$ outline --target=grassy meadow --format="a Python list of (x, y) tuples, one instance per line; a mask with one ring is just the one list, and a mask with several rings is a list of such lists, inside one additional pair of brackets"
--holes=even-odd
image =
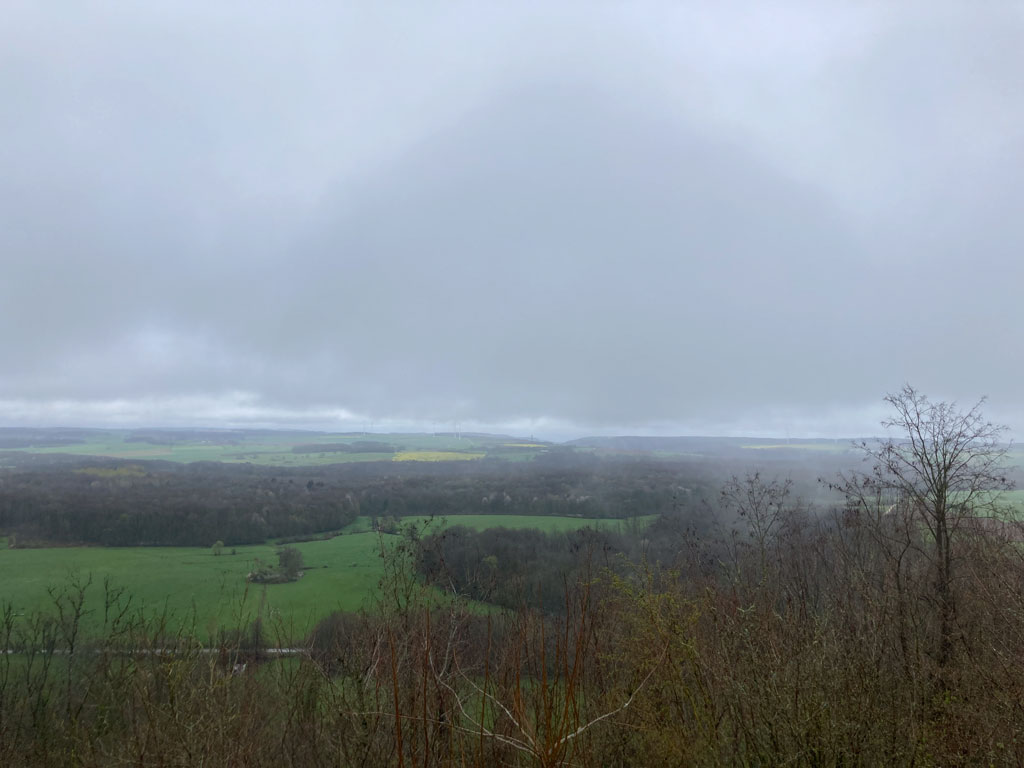
[[(218, 630), (246, 624), (262, 612), (263, 617), (284, 631), (284, 640), (299, 642), (318, 620), (336, 610), (356, 610), (368, 606), (384, 573), (382, 549), (395, 545), (399, 538), (370, 532), (368, 519), (360, 518), (345, 532), (329, 540), (295, 543), (305, 561), (305, 576), (296, 582), (270, 585), (247, 584), (245, 577), (253, 568), (256, 558), (276, 564), (276, 544), (224, 548), (220, 556), (205, 548), (165, 547), (59, 547), (36, 549), (10, 549), (0, 544), (0, 601), (12, 603), (16, 613), (25, 614), (53, 605), (48, 590), (65, 588), (74, 581), (90, 578), (87, 626), (97, 628), (102, 620), (103, 581), (131, 592), (133, 606), (151, 616), (166, 614), (171, 627), (192, 630), (205, 641), (216, 637)], [(618, 526), (630, 524), (621, 520), (506, 515), (466, 515), (431, 521), (422, 517), (403, 517), (402, 524), (414, 523), (435, 530), (445, 525), (463, 525), (481, 529), (491, 527), (536, 528), (550, 532), (571, 530), (587, 526)]]
[[(79, 456), (97, 456), (128, 460), (159, 460), (183, 463), (206, 461), (289, 467), (369, 461), (437, 461), (472, 460), (485, 457), (518, 460), (532, 457), (548, 449), (546, 444), (492, 436), (458, 436), (443, 434), (370, 433), (366, 434), (270, 431), (246, 432), (210, 440), (180, 438), (164, 442), (147, 442), (132, 438), (129, 431), (104, 430), (85, 433), (81, 442), (52, 446), (18, 448), (20, 452), (39, 454), (63, 454)], [(368, 441), (386, 443), (396, 449), (391, 452), (374, 451), (353, 453), (332, 451), (328, 447)], [(326, 446), (323, 452), (309, 449), (318, 444)], [(294, 452), (295, 446), (302, 446), (305, 450)]]

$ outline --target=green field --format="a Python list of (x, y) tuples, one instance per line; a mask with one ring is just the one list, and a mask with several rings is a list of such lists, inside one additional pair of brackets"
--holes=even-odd
[[(371, 433), (365, 434), (336, 434), (309, 432), (271, 432), (239, 433), (235, 442), (184, 440), (170, 444), (131, 441), (129, 431), (106, 430), (89, 434), (84, 442), (51, 447), (34, 447), (15, 449), (21, 452), (39, 454), (61, 454), (143, 460), (161, 460), (185, 463), (200, 461), (254, 464), (289, 467), (355, 462), (403, 460), (473, 460), (484, 456), (516, 460), (529, 458), (545, 451), (548, 445), (540, 443), (525, 443), (520, 440), (495, 436), (456, 437), (452, 435)], [(296, 445), (353, 443), (361, 441), (385, 442), (395, 447), (397, 452), (344, 453), (328, 451), (292, 452)]]
[[(256, 558), (276, 563), (274, 544), (232, 548), (217, 557), (207, 548), (151, 547), (112, 548), (84, 547), (29, 549), (0, 548), (0, 601), (11, 603), (18, 614), (26, 614), (53, 605), (47, 589), (65, 587), (74, 579), (93, 578), (88, 591), (90, 607), (89, 626), (98, 627), (101, 619), (103, 581), (108, 578), (112, 585), (126, 588), (133, 595), (133, 604), (150, 616), (167, 613), (171, 627), (192, 627), (203, 640), (215, 637), (218, 630), (246, 624), (262, 610), (264, 618), (283, 628), (287, 639), (298, 642), (319, 619), (335, 610), (356, 610), (367, 605), (384, 573), (382, 549), (392, 546), (399, 538), (368, 531), (369, 520), (359, 519), (345, 533), (329, 540), (293, 544), (302, 552), (306, 567), (304, 578), (289, 584), (251, 585), (244, 581)], [(491, 527), (538, 528), (549, 532), (571, 530), (587, 526), (625, 526), (627, 521), (558, 517), (467, 515), (430, 523), (431, 530), (446, 525), (464, 525), (479, 529)], [(426, 524), (429, 518), (407, 517), (401, 523)]]
[(999, 502), (1011, 516), (1019, 520), (1024, 519), (1024, 490), (1013, 490), (1004, 492), (999, 495)]

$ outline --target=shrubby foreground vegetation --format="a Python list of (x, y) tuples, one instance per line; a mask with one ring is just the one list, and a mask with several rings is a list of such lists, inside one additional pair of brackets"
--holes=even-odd
[(908, 439), (864, 447), (868, 465), (834, 481), (846, 501), (824, 515), (801, 505), (788, 482), (751, 474), (724, 482), (714, 523), (704, 505), (683, 497), (648, 530), (552, 535), (409, 530), (388, 557), (375, 611), (333, 615), (315, 628), (301, 654), (281, 659), (272, 651), (274, 628), (269, 620), (224, 637), (219, 649), (200, 648), (190, 634), (135, 617), (119, 591), (108, 588), (99, 636), (81, 637), (82, 598), (73, 586), (53, 595), (53, 610), (30, 617), (0, 616), (0, 644), (23, 652), (0, 657), (0, 760), (11, 765), (685, 765), (1015, 765), (1024, 762), (1024, 562), (1017, 526), (999, 516), (998, 491), (1006, 487), (999, 430), (971, 411), (933, 404), (909, 388), (889, 400)]

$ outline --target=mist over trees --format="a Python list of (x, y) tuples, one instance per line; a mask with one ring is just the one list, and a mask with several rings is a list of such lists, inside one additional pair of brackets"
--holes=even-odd
[(1024, 767), (1024, 490), (1023, 450), (1008, 438), (1024, 431), (1024, 353), (1012, 339), (1024, 316), (1024, 2), (518, 2), (38, 2), (14, 0), (0, 16), (0, 768), (915, 768)]
[[(1024, 761), (1024, 596), (1024, 531), (1003, 493), (1013, 486), (1002, 428), (984, 419), (981, 402), (967, 409), (929, 399), (910, 386), (888, 397), (892, 438), (861, 443), (860, 464), (822, 479), (838, 493), (829, 504), (802, 496), (808, 478), (742, 470), (725, 456), (710, 462), (654, 462), (566, 453), (525, 466), (484, 462), (456, 467), (355, 466), (298, 470), (182, 467), (181, 477), (237, 486), (239, 494), (284, 484), (295, 522), (314, 521), (317, 494), (352, 496), (352, 510), (394, 518), (394, 536), (377, 533), (384, 570), (370, 609), (326, 616), (278, 663), (285, 630), (262, 613), (249, 625), (219, 630), (217, 647), (201, 648), (194, 635), (132, 612), (127, 592), (105, 584), (101, 634), (85, 639), (85, 583), (78, 580), (50, 591), (51, 608), (24, 618), (0, 604), (0, 659), (0, 761), (27, 766), (53, 764), (68, 754), (89, 755), (91, 763), (297, 765), (361, 764), (389, 766), (754, 765), (1017, 765)], [(629, 502), (653, 510), (654, 520), (608, 518), (608, 527), (555, 533), (400, 522), (389, 510), (449, 497), (499, 509), (528, 505), (545, 490), (543, 509), (585, 505), (597, 492), (608, 507)], [(108, 480), (125, 492), (163, 477), (164, 468), (63, 461), (4, 473), (4, 489), (45, 487), (48, 470), (60, 482)], [(285, 545), (276, 568), (258, 563), (252, 581), (281, 584), (303, 573), (301, 553)]]

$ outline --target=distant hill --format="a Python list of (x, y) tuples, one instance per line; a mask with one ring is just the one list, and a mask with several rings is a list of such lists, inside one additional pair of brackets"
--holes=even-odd
[(766, 449), (792, 450), (797, 451), (808, 450), (845, 451), (851, 448), (854, 439), (792, 438), (788, 439), (747, 437), (684, 436), (609, 436), (605, 437), (586, 437), (568, 441), (566, 445), (603, 452), (630, 453), (655, 453), (717, 455)]
[(85, 429), (61, 428), (0, 428), (0, 449), (48, 448), (80, 444), (94, 437), (98, 431)]

